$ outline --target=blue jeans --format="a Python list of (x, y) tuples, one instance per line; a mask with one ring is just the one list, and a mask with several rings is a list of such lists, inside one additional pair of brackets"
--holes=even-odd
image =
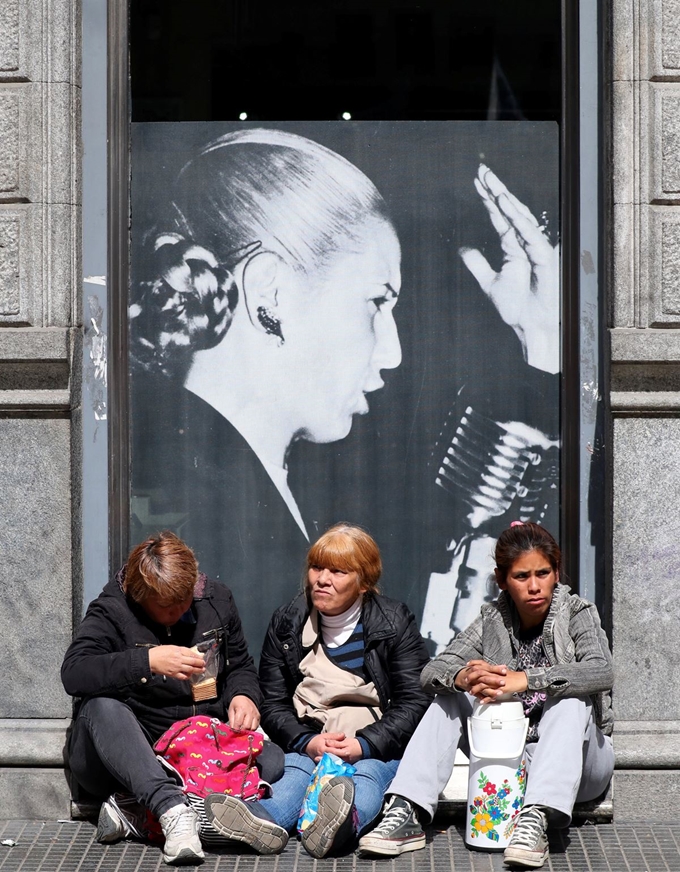
[[(310, 782), (315, 764), (307, 754), (289, 753), (285, 759), (285, 769), (282, 778), (273, 784), (273, 796), (259, 802), (279, 825), (290, 831), (296, 826), (306, 789)], [(385, 793), (396, 772), (399, 761), (394, 760), (386, 762), (370, 758), (360, 760), (355, 763), (356, 772), (353, 778), (355, 789), (355, 806), (358, 817), (359, 833), (372, 823), (381, 810)]]

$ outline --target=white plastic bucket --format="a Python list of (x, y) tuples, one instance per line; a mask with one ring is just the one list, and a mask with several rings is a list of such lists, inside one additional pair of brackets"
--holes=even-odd
[(468, 732), (470, 748), (467, 813), (465, 841), (469, 847), (487, 851), (503, 850), (507, 846), (514, 827), (514, 819), (522, 807), (526, 782), (524, 751), (529, 721), (524, 716), (522, 703), (518, 701), (499, 702), (484, 704), (475, 701), (472, 715), (468, 720)]

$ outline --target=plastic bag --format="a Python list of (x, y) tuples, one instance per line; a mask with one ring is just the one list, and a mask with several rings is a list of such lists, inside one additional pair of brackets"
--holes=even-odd
[(192, 686), (192, 694), (194, 701), (202, 701), (217, 698), (217, 678), (219, 671), (219, 639), (213, 638), (199, 643), (192, 649), (204, 656), (205, 667), (203, 673), (192, 674), (189, 679)]
[(312, 823), (318, 812), (318, 799), (321, 788), (334, 777), (341, 776), (353, 776), (356, 771), (355, 767), (333, 754), (324, 753), (314, 770), (304, 798), (297, 826), (297, 830), (300, 835)]

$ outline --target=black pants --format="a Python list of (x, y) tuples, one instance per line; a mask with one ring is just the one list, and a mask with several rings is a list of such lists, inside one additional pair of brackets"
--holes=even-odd
[(106, 697), (88, 699), (81, 707), (73, 726), (69, 746), (69, 763), (71, 771), (80, 785), (92, 795), (103, 800), (116, 791), (132, 793), (140, 803), (158, 817), (174, 805), (186, 802), (184, 793), (158, 761), (149, 739), (130, 707), (121, 701)]

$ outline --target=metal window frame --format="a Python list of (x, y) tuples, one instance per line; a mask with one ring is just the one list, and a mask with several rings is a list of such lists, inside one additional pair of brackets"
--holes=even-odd
[[(581, 286), (582, 211), (586, 203), (582, 182), (583, 155), (590, 154), (586, 177), (592, 184), (594, 158), (597, 189), (594, 208), (590, 197), (586, 207), (595, 210), (596, 239), (592, 238), (591, 220), (589, 244), (595, 247), (598, 268), (595, 286), (596, 302), (601, 301), (601, 219), (599, 121), (587, 116), (587, 142), (584, 142), (580, 100), (584, 84), (596, 92), (596, 105), (600, 98), (600, 37), (595, 38), (595, 56), (590, 44), (587, 58), (582, 57), (581, 13), (587, 18), (593, 8), (597, 17), (599, 6), (590, 0), (562, 0), (562, 109), (560, 170), (562, 269), (561, 483), (561, 539), (565, 571), (574, 586), (594, 599), (603, 597), (594, 579), (589, 512), (597, 505), (605, 512), (604, 494), (589, 494), (594, 464), (606, 465), (604, 450), (587, 465), (582, 457), (584, 432), (593, 429), (592, 422), (582, 421), (583, 345), (581, 327), (584, 313)], [(108, 254), (108, 295), (110, 338), (108, 402), (109, 412), (109, 561), (112, 571), (123, 563), (129, 550), (129, 434), (127, 308), (129, 273), (130, 160), (129, 8), (127, 0), (108, 0)], [(601, 383), (600, 338), (594, 363), (597, 380)], [(587, 566), (589, 578), (580, 581), (581, 565)], [(584, 76), (595, 75), (594, 81), (584, 82)], [(600, 312), (599, 332), (602, 337), (603, 323)], [(591, 154), (594, 141), (597, 154)], [(601, 18), (597, 30), (602, 33)]]
[(127, 0), (108, 0), (108, 122), (109, 134), (108, 201), (109, 219), (108, 236), (109, 324), (110, 328), (108, 401), (109, 429), (109, 563), (111, 573), (124, 563), (129, 551), (130, 458), (129, 453), (129, 390), (127, 307), (129, 280), (130, 150), (130, 129), (131, 107), (129, 68), (129, 9)]

